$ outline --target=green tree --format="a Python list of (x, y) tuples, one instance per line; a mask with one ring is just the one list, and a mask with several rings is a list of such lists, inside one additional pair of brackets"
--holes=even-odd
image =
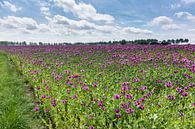
[(184, 42), (188, 43), (189, 41), (189, 39), (184, 39)]
[(127, 44), (127, 41), (125, 40), (123, 40), (119, 42), (121, 43), (119, 44), (123, 45)]
[(180, 43), (183, 43), (185, 41), (183, 40), (185, 39), (181, 38), (179, 39)]

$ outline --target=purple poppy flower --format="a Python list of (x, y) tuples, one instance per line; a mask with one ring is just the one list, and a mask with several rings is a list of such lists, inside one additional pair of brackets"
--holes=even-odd
[(179, 72), (179, 70), (175, 70), (174, 72), (175, 74)]
[(158, 85), (161, 81), (162, 80), (156, 80), (156, 82)]
[(140, 97), (139, 102), (144, 102), (145, 99), (143, 98), (141, 98)]
[(75, 79), (80, 77), (80, 75), (78, 74), (73, 74), (75, 75), (70, 76)]
[(144, 106), (145, 105), (141, 104), (137, 107), (139, 107), (139, 109), (144, 110)]
[(45, 111), (47, 113), (51, 110), (47, 108)]
[(180, 87), (176, 87), (176, 91), (179, 93), (182, 93), (183, 91)]
[(129, 86), (130, 83), (129, 82), (125, 82), (121, 85), (124, 86)]
[(122, 108), (127, 109), (129, 108), (129, 103), (122, 103), (121, 106)]
[(152, 96), (152, 92), (150, 92), (146, 94), (145, 93), (144, 98), (149, 98), (147, 97)]
[(58, 104), (57, 103), (56, 99), (52, 99), (51, 102), (53, 107), (54, 107)]
[(40, 101), (38, 100), (34, 102), (36, 103), (35, 104), (39, 105), (40, 103)]
[(139, 78), (135, 78), (134, 77), (133, 82), (140, 82), (140, 79)]
[(117, 95), (114, 95), (114, 99), (120, 99), (120, 95), (119, 94), (115, 94)]
[(133, 95), (130, 94), (126, 94), (125, 98), (128, 99), (133, 99)]
[(90, 61), (87, 63), (90, 65), (93, 63)]
[(34, 109), (35, 112), (38, 112), (40, 110), (38, 109), (40, 108), (36, 107)]
[(171, 88), (173, 86), (172, 82), (168, 81), (170, 82), (166, 82), (165, 85), (166, 87)]
[(70, 74), (72, 72), (69, 70), (64, 70), (65, 75), (66, 74)]
[(169, 95), (168, 94), (167, 99), (171, 100), (175, 100), (175, 96), (173, 95)]
[(64, 99), (60, 101), (63, 103), (64, 104), (68, 103), (67, 102), (67, 100)]
[(183, 97), (187, 97), (188, 96), (188, 92), (182, 92), (181, 94)]
[(188, 89), (189, 91), (189, 86), (187, 86), (183, 89), (187, 91)]
[(97, 83), (94, 83), (93, 82), (92, 87), (96, 88), (94, 87), (97, 87)]
[(39, 85), (38, 87), (37, 85), (36, 90), (40, 90), (41, 89)]
[(127, 91), (131, 89), (127, 86), (122, 86), (121, 90), (123, 91)]
[(104, 106), (103, 106), (101, 107), (100, 107), (104, 112), (105, 108)]
[(89, 89), (89, 87), (87, 86), (82, 86), (81, 88), (86, 91), (90, 90)]
[(119, 113), (120, 111), (120, 109), (115, 109), (115, 111), (114, 109), (115, 113)]
[(93, 119), (93, 117), (91, 114), (89, 115), (88, 116), (89, 119)]
[(47, 96), (47, 99), (53, 98), (51, 96)]
[(77, 85), (74, 85), (71, 87), (76, 88), (77, 88)]
[(117, 113), (116, 115), (115, 113), (115, 117), (118, 119), (122, 117), (122, 115)]
[(140, 101), (135, 101), (134, 104), (136, 105), (140, 105), (141, 104)]
[(89, 129), (95, 129), (95, 127), (94, 126), (90, 126)]
[(194, 63), (191, 67), (191, 72), (195, 73), (195, 65)]
[(134, 110), (130, 108), (129, 108), (125, 110), (127, 114), (133, 114), (134, 112)]
[(45, 86), (46, 91), (47, 90), (50, 90), (49, 86)]
[(75, 95), (74, 95), (70, 98), (75, 99), (78, 97)]
[(104, 103), (102, 102), (104, 101), (99, 101), (98, 106), (101, 107), (102, 107)]
[(42, 99), (46, 98), (46, 95), (42, 95), (41, 97)]
[(141, 91), (145, 91), (147, 88), (147, 86), (143, 86), (140, 88)]

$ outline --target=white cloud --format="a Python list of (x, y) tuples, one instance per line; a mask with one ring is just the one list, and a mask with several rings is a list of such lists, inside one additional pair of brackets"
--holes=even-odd
[(51, 28), (46, 24), (42, 24), (38, 25), (39, 32), (44, 33), (48, 33), (52, 32)]
[(101, 22), (112, 23), (114, 21), (114, 17), (112, 16), (111, 15), (98, 13), (96, 9), (90, 4), (87, 4), (82, 2), (76, 3), (75, 0), (54, 0), (54, 1), (56, 5), (57, 6), (63, 8), (64, 12), (72, 12), (73, 14), (77, 16), (81, 19), (91, 21)]
[(110, 25), (104, 24), (97, 24), (90, 22), (86, 20), (72, 20), (64, 16), (58, 15), (54, 15), (56, 16), (51, 17), (47, 24), (41, 24), (37, 23), (34, 19), (26, 17), (21, 17), (9, 16), (1, 18), (0, 19), (0, 30), (4, 32), (17, 34), (28, 34), (32, 36), (33, 37), (35, 37), (31, 35), (43, 35), (47, 34), (48, 36), (50, 35), (54, 35), (62, 37), (75, 36), (79, 36), (79, 38), (84, 37), (82, 38), (90, 37), (94, 37), (94, 38), (99, 36), (99, 41), (101, 36), (107, 37), (105, 36), (111, 37), (115, 36), (117, 37), (134, 34), (145, 35), (150, 34), (153, 32), (148, 30), (139, 28), (131, 27), (122, 27), (116, 26), (109, 24)]
[(183, 17), (192, 22), (195, 22), (195, 16), (188, 12), (179, 12), (174, 14), (179, 18)]
[(189, 6), (195, 3), (195, 0), (181, 0), (177, 3), (171, 4), (171, 9), (177, 9), (183, 6)]
[(170, 24), (166, 25), (163, 25), (161, 28), (165, 30), (174, 30), (182, 28), (181, 27), (175, 24)]
[[(111, 34), (111, 30), (108, 29), (108, 28), (112, 26), (104, 25), (97, 25), (93, 23), (89, 22), (85, 20), (77, 20), (79, 21), (68, 19), (67, 17), (59, 15), (55, 15), (50, 21), (49, 23), (52, 27), (56, 29), (57, 28), (59, 30), (64, 29), (65, 32), (66, 30), (73, 31), (77, 31), (77, 33), (84, 31), (86, 32), (93, 31), (106, 32), (110, 32)], [(107, 27), (108, 30), (106, 30)]]
[(77, 20), (79, 21), (69, 19), (66, 17), (58, 15), (56, 15), (50, 20), (49, 24), (53, 27), (51, 28), (58, 28), (58, 30), (64, 29), (62, 30), (66, 31), (64, 30), (69, 30), (73, 31), (82, 35), (84, 34), (88, 35), (92, 34), (96, 35), (97, 34), (117, 34), (122, 33), (126, 34), (130, 33), (137, 34), (150, 34), (153, 32), (148, 30), (132, 27), (121, 27), (112, 25), (102, 24), (101, 25), (90, 22), (86, 20)]
[(174, 20), (169, 17), (165, 16), (160, 16), (153, 19), (153, 20), (149, 22), (149, 25), (152, 26), (160, 26), (162, 29), (167, 30), (171, 30), (180, 29), (180, 26), (174, 23), (173, 21)]
[[(21, 35), (30, 36), (26, 38), (30, 40), (36, 37), (41, 40), (43, 36), (48, 38), (47, 40), (55, 41), (51, 37), (56, 37), (55, 42), (58, 38), (62, 41), (69, 38), (69, 41), (78, 41), (109, 40), (118, 39), (122, 38), (123, 39), (127, 37), (136, 37), (136, 35), (143, 37), (149, 34), (152, 34), (152, 31), (145, 29), (133, 27), (123, 27), (117, 26), (114, 22), (114, 17), (108, 14), (98, 13), (96, 9), (92, 5), (81, 2), (75, 2), (75, 0), (50, 0), (50, 2), (45, 2), (38, 0), (37, 6), (39, 7), (41, 12), (47, 20), (47, 22), (43, 24), (44, 23), (39, 23), (35, 20), (33, 18), (27, 17), (5, 16), (7, 17), (0, 18), (0, 32), (5, 32), (10, 35), (19, 35), (16, 37), (21, 37)], [(60, 7), (66, 12), (71, 12), (75, 16), (77, 20), (70, 19), (63, 15), (55, 14), (55, 15), (50, 12), (50, 8), (53, 7), (52, 2), (56, 3), (53, 5)], [(20, 38), (14, 38), (18, 40)], [(25, 40), (24, 38), (20, 40)]]
[(50, 15), (50, 11), (49, 7), (42, 6), (44, 7), (40, 7), (40, 10), (42, 14), (46, 16), (50, 16), (51, 14)]
[(38, 24), (37, 23), (36, 21), (31, 18), (23, 17), (8, 16), (6, 17), (5, 17), (1, 19), (0, 20), (0, 24), (3, 28), (4, 27), (11, 29), (22, 29), (29, 30), (33, 30), (37, 29)]
[(42, 1), (44, 0), (40, 1), (42, 0), (37, 0), (38, 5), (40, 8), (41, 14), (43, 14), (47, 20), (46, 16), (47, 17), (50, 17), (51, 15), (50, 10), (50, 6), (51, 6), (50, 2)]
[(127, 33), (141, 34), (152, 34), (152, 31), (151, 31), (144, 29), (137, 28), (133, 27), (126, 27), (122, 29)]
[(195, 29), (188, 29), (189, 32), (195, 32)]
[(152, 27), (153, 26), (165, 25), (172, 24), (173, 20), (170, 18), (166, 16), (160, 16), (155, 18), (149, 23)]
[(195, 0), (182, 0), (180, 1), (186, 4), (191, 4), (195, 3)]
[(183, 5), (180, 3), (174, 3), (176, 4), (171, 4), (171, 9), (176, 9), (181, 7)]
[(16, 12), (21, 10), (21, 8), (17, 7), (13, 4), (8, 1), (2, 1), (4, 2), (0, 2), (0, 6), (4, 8), (6, 8), (13, 12)]

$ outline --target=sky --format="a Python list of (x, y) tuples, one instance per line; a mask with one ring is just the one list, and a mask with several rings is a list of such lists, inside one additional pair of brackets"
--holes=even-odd
[(151, 38), (155, 38), (161, 40), (165, 39), (188, 38), (191, 43), (195, 43), (195, 0), (0, 0), (0, 40), (7, 41), (47, 42), (88, 42), (116, 40), (120, 40), (124, 39), (129, 40)]

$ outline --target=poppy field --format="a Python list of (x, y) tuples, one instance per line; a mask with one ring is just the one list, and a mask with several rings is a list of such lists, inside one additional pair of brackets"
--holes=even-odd
[(77, 45), (55, 46), (1, 46), (0, 50), (7, 54), (8, 58), (14, 63), (17, 69), (26, 79), (29, 84), (33, 87), (34, 111), (40, 118), (46, 127), (60, 129), (104, 129), (102, 128), (112, 129), (182, 129), (186, 128), (191, 129), (195, 128), (195, 45), (170, 45), (166, 46), (156, 45)]

